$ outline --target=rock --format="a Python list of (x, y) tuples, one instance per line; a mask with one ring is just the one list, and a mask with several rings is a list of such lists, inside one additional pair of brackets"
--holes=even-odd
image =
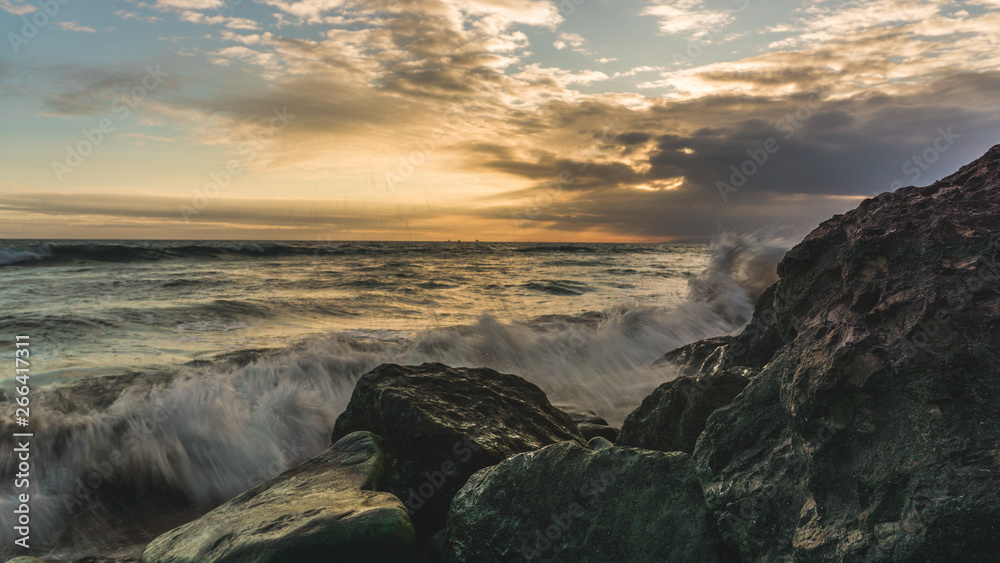
[(733, 336), (721, 336), (700, 340), (680, 347), (666, 354), (656, 361), (654, 365), (660, 365), (671, 364), (681, 369), (683, 374), (694, 376), (712, 372), (721, 355), (723, 348), (733, 340)]
[(430, 538), (426, 543), (424, 547), (424, 554), (428, 563), (447, 563), (446, 544), (446, 529), (441, 529)]
[(857, 209), (825, 222), (785, 255), (771, 302), (775, 330), (783, 343), (734, 403), (713, 413), (697, 445), (695, 457), (707, 500), (728, 542), (738, 548), (745, 561), (995, 561), (1000, 549), (1000, 327), (1000, 146), (996, 146), (980, 160), (929, 187), (900, 189), (862, 202)]
[(751, 320), (741, 333), (731, 340), (722, 350), (715, 369), (736, 371), (736, 368), (751, 368), (756, 371), (766, 366), (785, 342), (781, 338), (775, 322), (774, 305), (776, 284), (771, 286), (759, 297)]
[(661, 451), (680, 451), (692, 453), (710, 415), (717, 409), (727, 405), (746, 387), (750, 380), (738, 375), (723, 372), (699, 377), (681, 377), (661, 385), (643, 400), (642, 404), (627, 416), (616, 444), (620, 446), (628, 446)]
[(685, 345), (669, 352), (655, 362), (656, 366), (671, 364), (680, 368), (682, 374), (694, 377), (725, 371), (752, 379), (770, 360), (784, 343), (777, 330), (773, 307), (776, 284), (766, 289), (759, 297), (751, 320), (738, 336), (724, 336), (708, 338)]
[(383, 437), (390, 468), (388, 489), (404, 501), (416, 528), (420, 544), (444, 526), (451, 498), (475, 471), (498, 463), (515, 454), (534, 450), (559, 441), (569, 440), (582, 445), (586, 443), (569, 416), (551, 405), (543, 392), (535, 385), (515, 375), (502, 374), (489, 369), (453, 368), (440, 364), (425, 364), (416, 368), (385, 364), (362, 376), (344, 413), (337, 419), (333, 435), (335, 440), (351, 432), (362, 430), (372, 431)]
[(567, 414), (573, 420), (584, 439), (588, 441), (595, 436), (602, 436), (612, 442), (616, 440), (619, 430), (610, 426), (607, 420), (590, 410), (566, 404), (557, 404), (555, 407)]
[(569, 415), (572, 421), (578, 425), (584, 423), (608, 426), (608, 421), (593, 411), (572, 405), (562, 404), (556, 404), (555, 407)]
[(142, 563), (246, 563), (283, 561), (308, 562), (348, 561), (355, 562), (383, 561), (388, 562), (413, 560), (415, 534), (404, 506), (395, 496), (377, 490), (383, 489), (386, 475), (386, 460), (378, 437), (368, 432), (357, 432), (344, 437), (322, 454), (238, 496), (198, 519), (162, 535), (149, 544), (142, 556)]
[(598, 451), (610, 448), (614, 446), (614, 444), (608, 440), (600, 436), (592, 438), (588, 441), (588, 448), (595, 451)]
[(705, 506), (691, 457), (687, 454), (655, 452), (629, 448), (611, 447), (595, 452), (567, 441), (514, 457), (474, 474), (453, 500), (447, 526), (447, 551), (451, 561), (514, 561), (533, 560), (556, 561), (731, 561), (733, 554), (726, 549)]
[(597, 436), (602, 437), (612, 442), (616, 441), (619, 434), (619, 430), (611, 426), (587, 423), (581, 423), (576, 425), (584, 439), (589, 440)]
[(44, 560), (30, 556), (19, 556), (14, 558), (7, 561), (6, 563), (46, 563)]

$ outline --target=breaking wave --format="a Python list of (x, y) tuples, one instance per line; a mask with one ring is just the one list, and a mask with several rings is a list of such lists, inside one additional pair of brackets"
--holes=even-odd
[[(776, 279), (775, 267), (786, 246), (759, 238), (723, 236), (713, 245), (710, 266), (689, 279), (687, 298), (670, 307), (653, 307), (628, 304), (575, 316), (554, 315), (523, 322), (503, 322), (486, 315), (471, 325), (421, 331), (357, 330), (316, 337), (285, 349), (250, 354), (246, 362), (222, 358), (207, 365), (180, 366), (170, 373), (127, 374), (32, 390), (35, 436), (31, 461), (32, 533), (39, 540), (79, 554), (103, 550), (123, 519), (142, 522), (163, 507), (208, 509), (326, 449), (335, 420), (345, 407), (358, 377), (381, 363), (415, 364), (430, 361), (456, 366), (487, 367), (523, 376), (547, 392), (551, 401), (571, 403), (592, 409), (618, 424), (659, 383), (675, 376), (668, 368), (650, 366), (663, 353), (697, 339), (736, 332), (749, 320), (757, 296)], [(17, 471), (14, 455), (3, 455), (0, 470), (0, 541), (11, 546), (16, 501), (10, 486)], [(0, 451), (11, 452), (13, 420), (0, 417)], [(584, 290), (567, 282), (546, 282), (535, 289), (548, 293)], [(105, 530), (101, 535), (73, 532), (84, 525)], [(254, 246), (229, 252), (280, 252)], [(124, 252), (109, 246), (88, 252)], [(231, 308), (232, 304), (219, 300), (218, 307)], [(52, 247), (52, 255), (69, 251)]]

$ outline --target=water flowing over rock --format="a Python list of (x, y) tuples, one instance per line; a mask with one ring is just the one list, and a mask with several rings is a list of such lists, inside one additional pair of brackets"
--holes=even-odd
[(656, 361), (653, 365), (661, 365), (670, 364), (680, 369), (683, 375), (697, 375), (711, 373), (718, 362), (722, 352), (729, 343), (733, 340), (733, 336), (721, 336), (703, 339), (680, 347), (666, 354)]
[(416, 367), (385, 364), (364, 375), (357, 384), (347, 409), (337, 420), (333, 434), (334, 441), (351, 432), (362, 430), (374, 432), (383, 438), (389, 462), (389, 490), (401, 498), (409, 511), (421, 542), (443, 527), (451, 499), (473, 473), (516, 454), (534, 450), (565, 439), (584, 446), (585, 442), (570, 417), (550, 404), (545, 394), (535, 385), (515, 375), (502, 374), (490, 369), (453, 368), (440, 364), (429, 363)]
[(475, 474), (454, 498), (448, 520), (446, 552), (453, 562), (544, 561), (732, 561), (734, 554), (725, 548), (705, 505), (690, 455), (679, 453), (663, 453), (630, 448), (606, 447), (597, 452), (566, 442), (514, 457)]
[(755, 350), (760, 372), (732, 404), (712, 414), (694, 452), (707, 500), (726, 539), (748, 561), (995, 561), (1000, 549), (1000, 238), (1000, 149), (998, 145), (977, 161), (929, 187), (905, 188), (863, 201), (857, 209), (826, 221), (785, 255), (772, 296), (758, 303), (758, 313), (773, 309), (773, 323), (760, 318), (755, 334), (748, 334), (739, 353)]
[(402, 502), (384, 491), (386, 462), (379, 438), (371, 433), (359, 432), (346, 436), (320, 455), (240, 495), (198, 519), (164, 534), (149, 544), (140, 560), (144, 563), (259, 563), (280, 561), (297, 562), (406, 562), (414, 559), (415, 534)]

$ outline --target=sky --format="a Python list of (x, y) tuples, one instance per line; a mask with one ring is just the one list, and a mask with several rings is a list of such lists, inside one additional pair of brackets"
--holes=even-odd
[(704, 241), (723, 232), (802, 231), (881, 192), (938, 181), (1000, 142), (1000, 0), (556, 0), (0, 0), (0, 237), (7, 238), (592, 241)]

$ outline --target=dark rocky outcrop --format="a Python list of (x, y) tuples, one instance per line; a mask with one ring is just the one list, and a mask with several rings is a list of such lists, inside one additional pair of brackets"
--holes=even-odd
[(448, 518), (446, 550), (451, 561), (461, 562), (542, 561), (730, 561), (734, 555), (725, 547), (704, 504), (701, 488), (696, 478), (691, 456), (681, 453), (665, 453), (628, 448), (608, 447), (596, 452), (571, 443), (559, 443), (528, 454), (518, 455), (475, 474), (455, 497)]
[(279, 562), (406, 562), (414, 559), (415, 534), (405, 509), (397, 497), (384, 492), (386, 462), (379, 438), (371, 433), (357, 432), (344, 437), (322, 454), (238, 496), (198, 519), (164, 534), (149, 544), (142, 556), (142, 563), (232, 563)]
[(746, 387), (750, 380), (744, 377), (726, 372), (696, 377), (681, 377), (663, 384), (643, 400), (642, 404), (626, 417), (616, 444), (620, 446), (628, 446), (668, 452), (675, 451), (693, 453), (696, 441), (704, 429), (708, 417), (717, 409), (727, 405)]
[(733, 336), (721, 336), (703, 339), (680, 347), (669, 352), (653, 363), (658, 366), (669, 364), (681, 369), (681, 374), (695, 376), (702, 374), (711, 373), (718, 362), (725, 347), (733, 340)]
[(550, 404), (544, 393), (535, 385), (515, 375), (502, 374), (489, 369), (463, 369), (437, 364), (408, 367), (387, 364), (378, 367), (361, 378), (344, 413), (337, 420), (333, 435), (335, 440), (351, 432), (362, 430), (372, 431), (383, 437), (390, 468), (388, 489), (401, 498), (408, 508), (421, 542), (443, 527), (451, 499), (473, 473), (521, 452), (531, 451), (556, 442), (568, 440), (584, 445), (584, 440), (570, 417)]
[(752, 318), (743, 331), (729, 342), (719, 354), (719, 359), (714, 368), (718, 370), (742, 368), (760, 369), (767, 365), (777, 352), (785, 343), (781, 338), (776, 326), (774, 310), (774, 297), (777, 284), (771, 286), (758, 298)]
[(765, 306), (773, 308), (773, 321), (748, 337), (741, 353), (763, 368), (732, 404), (713, 413), (694, 453), (707, 501), (728, 541), (748, 561), (995, 561), (1000, 549), (1000, 238), (1000, 146), (996, 146), (980, 160), (926, 188), (905, 188), (864, 201), (857, 209), (824, 222), (786, 255), (778, 269), (780, 278)]

